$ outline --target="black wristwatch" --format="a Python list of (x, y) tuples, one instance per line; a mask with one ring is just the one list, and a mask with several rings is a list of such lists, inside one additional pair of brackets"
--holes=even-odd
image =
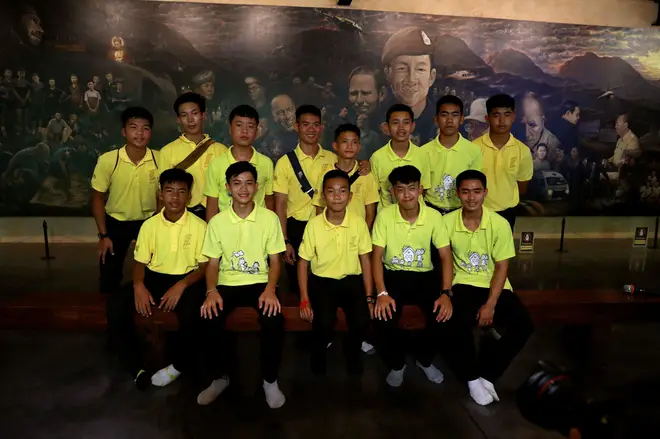
[(446, 290), (442, 290), (440, 296), (445, 295), (447, 295), (450, 299), (453, 298), (453, 293), (451, 289), (444, 289)]
[(376, 302), (376, 300), (374, 296), (367, 296), (366, 299), (367, 303), (370, 304), (375, 304)]
[(287, 245), (291, 244), (291, 241), (287, 238), (284, 239), (285, 245)]
[(106, 238), (107, 238), (110, 236), (106, 233), (98, 233), (98, 235), (97, 235), (99, 239), (100, 240)]

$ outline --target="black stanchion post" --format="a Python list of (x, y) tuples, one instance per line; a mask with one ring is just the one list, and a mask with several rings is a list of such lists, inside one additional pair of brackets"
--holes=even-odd
[(656, 217), (655, 222), (654, 234), (652, 247), (649, 248), (653, 249), (657, 249), (658, 247), (658, 231), (660, 224), (660, 217)]
[(560, 242), (559, 249), (557, 249), (557, 252), (562, 253), (566, 252), (564, 249), (564, 244), (565, 230), (566, 220), (564, 216), (562, 219), (561, 225), (561, 229)]
[(49, 243), (48, 236), (48, 225), (46, 221), (44, 220), (42, 224), (44, 237), (45, 252), (45, 256), (40, 259), (45, 260), (50, 260), (54, 259), (54, 257), (50, 255)]

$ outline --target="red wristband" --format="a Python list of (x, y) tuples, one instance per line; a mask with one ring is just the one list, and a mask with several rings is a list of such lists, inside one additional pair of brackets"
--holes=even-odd
[(309, 301), (307, 300), (303, 300), (305, 301), (301, 301), (299, 306), (300, 308), (301, 309), (306, 307), (309, 303)]

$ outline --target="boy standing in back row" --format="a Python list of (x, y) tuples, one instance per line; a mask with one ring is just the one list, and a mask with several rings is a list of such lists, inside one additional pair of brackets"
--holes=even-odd
[(530, 149), (511, 134), (511, 130), (515, 117), (515, 101), (512, 97), (505, 94), (501, 94), (490, 97), (486, 102), (487, 116), (490, 127), (490, 131), (473, 142), (481, 149), (483, 161), (483, 171), (489, 182), (490, 187), (484, 205), (499, 214), (507, 220), (513, 230), (516, 218), (515, 209), (520, 200), (519, 194), (524, 194), (533, 175), (533, 161)]
[(239, 161), (245, 161), (251, 163), (257, 170), (259, 178), (258, 185), (258, 190), (255, 196), (255, 202), (260, 206), (274, 211), (273, 186), (273, 163), (268, 157), (256, 151), (252, 144), (256, 138), (259, 121), (259, 116), (256, 109), (247, 105), (239, 105), (231, 111), (229, 116), (230, 132), (233, 142), (227, 153), (215, 158), (208, 168), (206, 183), (204, 190), (207, 200), (206, 218), (207, 222), (219, 212), (228, 209), (231, 203), (231, 195), (227, 188), (227, 182), (225, 176), (226, 170), (230, 165)]
[(173, 106), (179, 125), (183, 133), (180, 137), (162, 148), (160, 152), (162, 170), (177, 168), (186, 170), (193, 175), (194, 181), (191, 199), (188, 206), (189, 210), (202, 219), (206, 219), (206, 198), (203, 193), (205, 186), (208, 167), (215, 158), (225, 154), (227, 150), (226, 146), (215, 141), (202, 131), (206, 118), (206, 100), (197, 93), (187, 92), (178, 97)]

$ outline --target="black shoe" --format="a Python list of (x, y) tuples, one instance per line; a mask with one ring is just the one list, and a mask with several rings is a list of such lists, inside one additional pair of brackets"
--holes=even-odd
[(318, 376), (325, 376), (327, 369), (326, 363), (326, 359), (325, 355), (312, 355), (310, 361), (311, 372)]
[(140, 370), (137, 375), (134, 381), (138, 390), (145, 392), (151, 385), (151, 381), (150, 374), (149, 374), (144, 370)]

